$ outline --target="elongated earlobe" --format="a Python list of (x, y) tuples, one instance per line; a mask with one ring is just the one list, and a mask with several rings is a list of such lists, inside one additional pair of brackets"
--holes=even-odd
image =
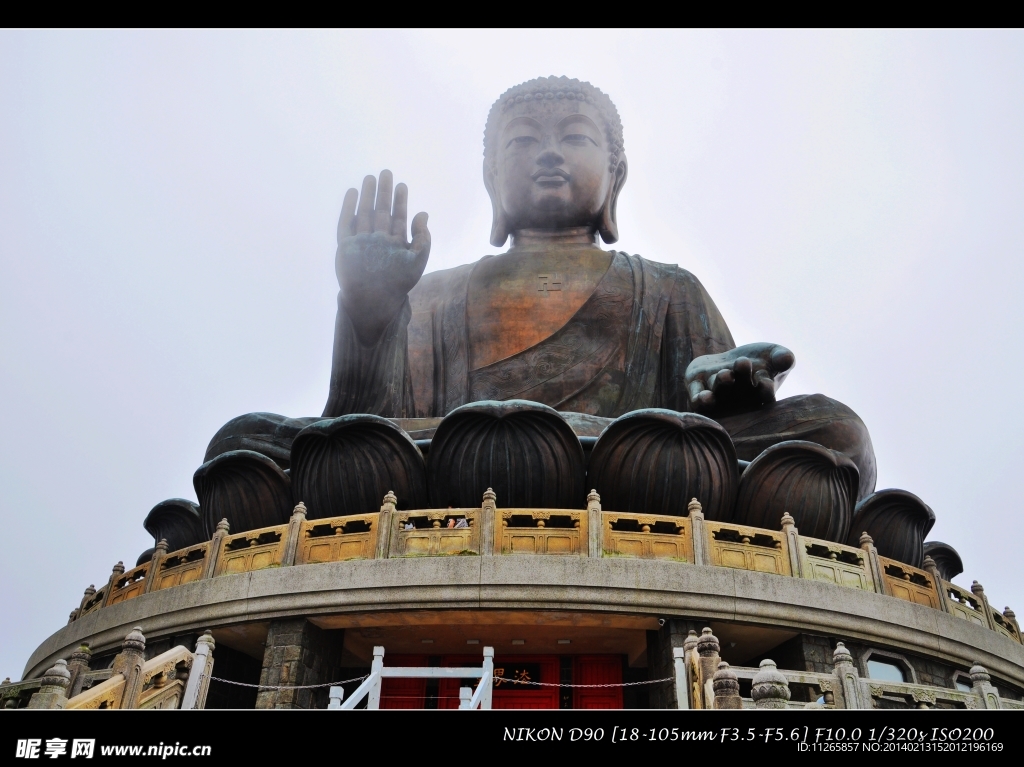
[(622, 156), (614, 171), (614, 177), (601, 213), (598, 229), (602, 239), (607, 244), (612, 244), (619, 239), (616, 214), (617, 199), (626, 180), (628, 168), (625, 156)]
[(492, 227), (490, 237), (490, 244), (496, 247), (503, 247), (509, 236), (510, 232), (501, 204), (493, 171), (485, 158), (483, 165), (483, 174), (485, 186), (492, 204)]

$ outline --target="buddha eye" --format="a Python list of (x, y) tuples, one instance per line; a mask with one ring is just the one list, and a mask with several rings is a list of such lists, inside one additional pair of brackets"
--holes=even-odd
[(538, 141), (535, 137), (528, 135), (524, 135), (522, 136), (516, 136), (511, 139), (506, 146), (506, 148), (510, 147), (513, 143), (522, 146)]
[(563, 141), (569, 142), (570, 144), (582, 146), (588, 142), (592, 144), (596, 147), (597, 143), (589, 136), (585, 134), (580, 134), (568, 134), (563, 137)]

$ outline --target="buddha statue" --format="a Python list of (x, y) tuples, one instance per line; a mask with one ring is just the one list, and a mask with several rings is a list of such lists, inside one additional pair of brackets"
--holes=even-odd
[[(289, 472), (298, 432), (350, 414), (368, 414), (429, 438), (439, 419), (470, 403), (524, 401), (559, 412), (571, 423), (589, 425), (591, 440), (614, 419), (646, 409), (659, 419), (688, 418), (728, 434), (733, 485), (746, 463), (757, 459), (758, 488), (741, 488), (722, 503), (754, 506), (777, 528), (780, 506), (758, 501), (759, 486), (791, 498), (772, 477), (791, 476), (815, 449), (827, 475), (813, 493), (844, 497), (842, 519), (827, 534), (837, 541), (847, 538), (854, 504), (873, 493), (876, 475), (875, 458), (867, 427), (849, 407), (819, 394), (777, 399), (777, 391), (795, 363), (794, 353), (780, 344), (760, 342), (737, 347), (722, 314), (696, 277), (681, 267), (598, 246), (619, 240), (616, 207), (629, 173), (621, 120), (610, 98), (591, 84), (562, 76), (535, 79), (509, 89), (492, 105), (484, 133), (483, 181), (492, 204), (491, 244), (502, 252), (453, 268), (424, 274), (432, 244), (425, 211), (408, 220), (408, 189), (385, 170), (345, 194), (337, 231), (336, 274), (340, 285), (329, 393), (322, 417), (294, 418), (256, 412), (230, 421), (211, 440), (204, 465), (233, 450), (258, 454), (268, 481), (277, 482)], [(203, 468), (195, 478), (200, 495), (213, 493)]]

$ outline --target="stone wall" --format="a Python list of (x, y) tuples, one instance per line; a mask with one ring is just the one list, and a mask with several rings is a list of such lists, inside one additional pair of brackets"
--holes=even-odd
[[(259, 684), (273, 686), (281, 685), (290, 686), (316, 685), (339, 680), (344, 636), (344, 630), (329, 631), (321, 629), (303, 618), (274, 621), (270, 622)], [(315, 689), (260, 689), (255, 708), (327, 708), (329, 687)]]

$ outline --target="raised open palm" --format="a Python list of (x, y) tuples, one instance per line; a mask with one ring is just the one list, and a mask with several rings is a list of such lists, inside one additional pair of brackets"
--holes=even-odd
[(409, 292), (419, 280), (428, 260), (431, 242), (426, 213), (421, 211), (413, 219), (411, 227), (411, 241), (406, 238), (408, 189), (405, 184), (397, 184), (392, 194), (393, 176), (389, 170), (382, 170), (378, 181), (371, 175), (364, 177), (361, 193), (352, 188), (346, 192), (338, 225), (338, 246), (336, 258), (336, 270), (344, 304), (361, 342), (369, 344), (375, 343), (403, 305)]

